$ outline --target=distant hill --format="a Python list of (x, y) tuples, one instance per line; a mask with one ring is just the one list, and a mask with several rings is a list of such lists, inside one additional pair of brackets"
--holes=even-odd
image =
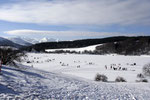
[(23, 39), (19, 37), (11, 37), (13, 38), (8, 38), (9, 40), (17, 44), (25, 46), (29, 46), (33, 44), (31, 43), (30, 43)]
[(6, 38), (9, 40), (17, 44), (25, 46), (29, 46), (34, 44), (46, 42), (54, 42), (59, 41), (57, 39), (49, 38), (43, 37), (45, 38), (39, 39), (34, 38), (20, 37), (9, 37), (11, 38)]
[(98, 39), (86, 39), (82, 40), (68, 41), (51, 42), (48, 42), (36, 44), (22, 49), (25, 50), (30, 51), (34, 49), (34, 50), (39, 51), (45, 51), (45, 49), (52, 49), (67, 48), (74, 48), (85, 47), (93, 45), (106, 43), (115, 42), (122, 41), (127, 39), (131, 37), (118, 36), (120, 37), (113, 37)]
[(65, 48), (63, 49), (72, 48), (78, 48), (90, 46), (99, 44), (103, 44), (104, 45), (97, 46), (95, 50), (91, 52), (87, 52), (85, 53), (98, 54), (108, 54), (113, 53), (127, 55), (137, 55), (146, 54), (150, 54), (150, 36), (146, 36), (128, 37), (121, 36), (117, 37), (112, 37), (97, 39), (88, 39), (82, 40), (68, 41), (52, 42), (48, 42), (36, 44), (25, 48), (23, 48), (23, 50), (32, 51), (32, 50), (40, 52), (41, 51), (45, 51), (47, 49), (58, 49)]
[(23, 47), (23, 46), (15, 43), (7, 39), (0, 37), (0, 46), (8, 46), (16, 48), (19, 48)]
[(125, 55), (135, 55), (148, 54), (149, 56), (150, 52), (150, 37), (148, 36), (144, 36), (146, 37), (131, 37), (123, 41), (114, 42), (106, 43), (100, 46), (98, 46), (96, 47), (96, 51), (98, 54), (102, 54), (115, 53)]

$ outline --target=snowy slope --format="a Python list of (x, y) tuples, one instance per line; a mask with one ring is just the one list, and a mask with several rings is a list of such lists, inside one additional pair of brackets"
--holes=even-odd
[(41, 39), (40, 38), (39, 43), (46, 42), (56, 42), (58, 40), (51, 38), (47, 38), (45, 37)]
[(26, 41), (19, 37), (11, 37), (13, 38), (8, 38), (9, 40), (13, 42), (24, 46), (28, 46), (32, 45), (32, 44)]
[(39, 40), (34, 38), (31, 39), (31, 38), (22, 37), (22, 39), (32, 44), (40, 43), (39, 42)]
[(0, 46), (8, 46), (18, 48), (22, 47), (22, 46), (11, 41), (5, 38), (1, 37), (0, 38)]
[(42, 71), (27, 67), (21, 70), (16, 69), (11, 67), (3, 66), (2, 71), (3, 73), (4, 74), (0, 76), (0, 99), (3, 100), (32, 100), (99, 100), (97, 99), (104, 100), (149, 100), (150, 96), (149, 94), (150, 92), (150, 84), (148, 83), (141, 83), (143, 84), (137, 83), (132, 84), (124, 83), (117, 84), (113, 83), (110, 83), (92, 82), (75, 78), (72, 76), (68, 76), (61, 74), (57, 74), (55, 73)]
[[(32, 39), (31, 38), (21, 37), (19, 39), (21, 39), (23, 41), (24, 41), (23, 44), (26, 44), (24, 42), (30, 43), (30, 44), (37, 44), (37, 43), (42, 43), (42, 42), (56, 42), (57, 40), (52, 38), (46, 38), (45, 36), (44, 38), (41, 39), (32, 38)], [(19, 38), (15, 38), (15, 40), (14, 41), (18, 41), (17, 39)], [(13, 38), (11, 38), (12, 40)], [(21, 43), (22, 43), (22, 42)]]
[(90, 46), (79, 48), (74, 48), (60, 49), (48, 49), (44, 51), (51, 52), (58, 50), (69, 51), (71, 51), (82, 52), (86, 50), (89, 51), (94, 51), (98, 45), (99, 46), (103, 44), (100, 44), (96, 45)]

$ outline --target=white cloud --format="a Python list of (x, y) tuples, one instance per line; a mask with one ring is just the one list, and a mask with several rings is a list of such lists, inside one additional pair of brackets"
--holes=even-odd
[(79, 37), (77, 36), (83, 37), (81, 36), (86, 37), (84, 36), (89, 37), (102, 37), (117, 36), (131, 36), (146, 35), (141, 33), (135, 33), (137, 34), (133, 33), (127, 33), (111, 32), (96, 32), (80, 31), (45, 31), (33, 30), (29, 30), (25, 29), (23, 30), (13, 30), (5, 32), (7, 34), (11, 35), (24, 36), (24, 35), (28, 36), (32, 35), (30, 36), (35, 35), (44, 36), (44, 35), (52, 37), (54, 36), (57, 37), (57, 36), (59, 37), (63, 36), (64, 37)]
[(150, 1), (148, 0), (49, 0), (51, 1), (43, 0), (31, 0), (29, 1), (23, 0), (23, 2), (1, 5), (0, 10), (0, 20), (2, 20), (14, 22), (31, 23), (41, 24), (58, 25), (78, 25), (82, 24), (82, 25), (86, 24), (95, 25), (113, 25), (111, 24), (128, 25), (136, 24), (143, 25), (149, 25), (150, 23), (150, 12), (149, 14), (150, 8)]

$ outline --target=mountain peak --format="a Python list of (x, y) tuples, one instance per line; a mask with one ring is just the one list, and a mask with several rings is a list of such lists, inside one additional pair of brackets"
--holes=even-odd
[(45, 38), (43, 38), (39, 41), (40, 43), (43, 42), (56, 42), (57, 40), (56, 39), (44, 37)]

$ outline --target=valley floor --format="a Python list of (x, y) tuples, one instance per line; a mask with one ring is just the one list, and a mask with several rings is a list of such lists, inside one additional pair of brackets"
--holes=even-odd
[[(142, 73), (142, 69), (144, 65), (150, 62), (150, 56), (132, 56), (114, 55), (116, 54), (108, 55), (89, 55), (71, 54), (50, 54), (40, 53), (42, 54), (36, 53), (29, 53), (28, 52), (27, 57), (22, 64), (25, 65), (34, 67), (34, 68), (46, 71), (58, 73), (61, 73), (78, 77), (86, 79), (93, 81), (97, 73), (103, 74), (107, 76), (108, 77), (108, 81), (115, 81), (116, 77), (120, 76), (125, 78), (127, 82), (134, 83), (135, 83), (136, 80), (138, 80), (137, 75), (138, 74)], [(126, 69), (124, 70), (121, 69)]]
[[(28, 54), (28, 59), (27, 59), (19, 65), (21, 67), (17, 68), (7, 66), (3, 66), (2, 71), (3, 75), (0, 75), (0, 100), (14, 99), (17, 100), (99, 100), (149, 100), (150, 96), (150, 83), (144, 83), (140, 82), (140, 83), (135, 82), (135, 76), (140, 72), (142, 67), (145, 63), (149, 62), (149, 57), (141, 56), (143, 57), (117, 56), (108, 56), (86, 55), (68, 55), (48, 54), (50, 55), (44, 54)], [(105, 64), (109, 65), (113, 63), (121, 63), (122, 67), (128, 68), (128, 71), (114, 71), (109, 69), (105, 69)], [(108, 75), (108, 82), (95, 82), (93, 78), (88, 76), (93, 75), (98, 72)], [(125, 76), (125, 78), (132, 77), (127, 80), (130, 82), (122, 83), (116, 83), (113, 81), (116, 76), (112, 75), (118, 73)], [(134, 66), (130, 66), (125, 63), (133, 64), (134, 61), (137, 64)], [(89, 66), (89, 62), (93, 62)], [(79, 69), (76, 67), (80, 65)], [(62, 67), (62, 61), (64, 64)], [(128, 73), (130, 75), (125, 75)], [(68, 67), (66, 64), (69, 64)], [(30, 63), (26, 62), (30, 61)]]

